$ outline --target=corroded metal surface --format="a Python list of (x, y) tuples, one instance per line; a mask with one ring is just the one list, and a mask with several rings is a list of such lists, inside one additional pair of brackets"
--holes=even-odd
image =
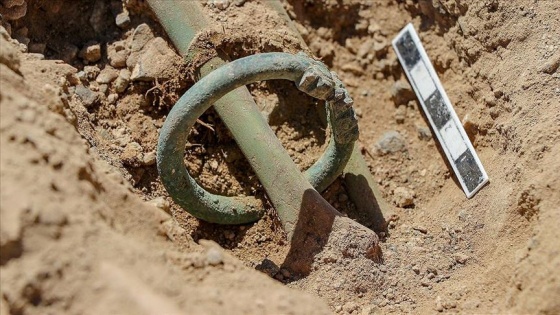
[[(391, 207), (385, 202), (379, 189), (369, 170), (367, 165), (359, 149), (357, 144), (343, 172), (343, 176), (350, 198), (356, 206), (357, 210), (365, 217), (365, 222), (360, 222), (372, 228), (377, 232), (385, 232), (387, 224), (386, 218), (391, 217), (392, 211)], [(290, 27), (297, 33), (297, 29), (291, 20), (283, 6), (278, 0), (269, 0), (262, 3), (274, 10), (288, 22)], [(301, 38), (302, 47), (306, 47), (305, 42)]]
[[(296, 166), (286, 152), (278, 151), (283, 147), (277, 138), (266, 144), (266, 148), (252, 145), (257, 139), (270, 139), (274, 134), (261, 114), (251, 95), (245, 87), (239, 87), (224, 96), (214, 104), (214, 108), (233, 135), (239, 146), (257, 174), (267, 171), (269, 167), (274, 167), (269, 162), (272, 155), (283, 168), (283, 173), (298, 172)], [(178, 51), (187, 58), (191, 43), (197, 34), (212, 27), (205, 18), (198, 1), (164, 0), (147, 0), (154, 12), (158, 17)], [(356, 145), (352, 153), (350, 161), (344, 171), (344, 177), (349, 191), (349, 195), (356, 205), (358, 210), (368, 218), (364, 224), (371, 226), (377, 231), (383, 230), (385, 226), (384, 214), (389, 208), (384, 202)], [(276, 207), (290, 209), (285, 213), (295, 213), (299, 210), (303, 194), (311, 185), (302, 183), (305, 179), (302, 175), (301, 178), (290, 178), (279, 181), (272, 179), (260, 179)], [(257, 199), (234, 202), (230, 208), (232, 212), (246, 205), (256, 210), (245, 215), (246, 222), (258, 219), (262, 206)], [(203, 64), (199, 70), (199, 75), (204, 76), (228, 61), (226, 56), (216, 56)], [(289, 18), (280, 3), (275, 0), (270, 0), (263, 3), (275, 10), (289, 22)], [(321, 192), (329, 185), (313, 182), (313, 186)], [(248, 130), (242, 127), (248, 123), (254, 125), (254, 130)], [(286, 185), (297, 185), (291, 188), (283, 187)], [(271, 152), (280, 152), (275, 157)], [(293, 30), (297, 33), (297, 29), (290, 24)], [(306, 46), (302, 39), (302, 45)]]
[[(289, 199), (298, 196), (297, 190), (309, 182), (332, 182), (342, 171), (352, 152), (353, 145), (358, 137), (358, 129), (352, 106), (352, 101), (341, 82), (323, 64), (308, 57), (304, 54), (268, 53), (246, 57), (227, 64), (210, 73), (187, 91), (172, 109), (161, 131), (158, 146), (158, 169), (165, 187), (177, 203), (196, 217), (212, 222), (223, 223), (243, 223), (256, 218), (260, 215), (261, 209), (254, 199), (214, 195), (202, 189), (188, 173), (183, 163), (183, 153), (189, 131), (198, 117), (216, 101), (230, 91), (244, 85), (262, 80), (275, 79), (284, 79), (293, 81), (299, 89), (315, 97), (326, 101), (328, 119), (333, 129), (333, 136), (326, 152), (306, 173), (307, 180), (302, 181), (300, 172), (286, 172), (286, 168), (291, 166), (278, 159), (278, 154), (285, 153), (283, 148), (279, 149), (269, 145), (277, 138), (254, 138), (252, 146), (260, 156), (266, 152), (269, 156), (268, 163), (255, 163), (254, 159), (249, 159), (276, 208), (283, 223), (289, 232), (294, 225), (299, 213), (300, 200), (296, 200), (298, 207), (282, 207), (286, 201), (290, 205)], [(244, 121), (244, 129), (252, 129), (251, 122)], [(281, 191), (283, 195), (279, 196), (276, 191)], [(299, 182), (294, 188), (290, 186)]]

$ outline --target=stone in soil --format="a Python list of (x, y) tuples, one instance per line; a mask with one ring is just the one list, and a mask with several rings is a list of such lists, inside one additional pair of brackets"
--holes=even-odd
[(416, 96), (411, 87), (409, 83), (401, 80), (402, 81), (396, 81), (391, 88), (391, 95), (396, 106), (397, 105), (406, 105), (410, 101), (416, 99)]
[(84, 106), (84, 107), (88, 108), (93, 106), (99, 103), (99, 95), (88, 88), (82, 85), (78, 85), (75, 90), (75, 94), (81, 99)]
[(376, 151), (381, 155), (390, 154), (388, 153), (393, 153), (406, 150), (406, 146), (405, 141), (402, 135), (396, 131), (392, 130), (383, 134), (383, 135), (377, 142), (375, 146), (377, 150)]
[(414, 205), (414, 192), (404, 187), (397, 187), (393, 192), (393, 200), (396, 205), (403, 208), (405, 207), (409, 207)]
[(130, 24), (131, 20), (128, 11), (125, 11), (118, 14), (115, 19), (115, 22), (118, 27), (122, 29), (127, 28)]
[(126, 45), (124, 41), (117, 41), (107, 47), (107, 58), (110, 65), (116, 68), (121, 68), (125, 67), (127, 63), (127, 58), (130, 52), (126, 49)]
[(416, 128), (418, 133), (418, 138), (421, 140), (428, 141), (432, 138), (432, 134), (430, 128), (425, 126), (418, 126), (417, 124)]
[(83, 59), (88, 62), (93, 63), (99, 61), (101, 58), (101, 45), (98, 43), (87, 43), (82, 49), (79, 53), (79, 57)]
[(406, 117), (406, 106), (404, 105), (400, 105), (395, 112), (394, 118), (395, 116), (395, 121), (400, 124), (404, 123), (404, 121)]
[(143, 164), (147, 166), (150, 166), (155, 164), (156, 162), (156, 155), (155, 151), (152, 151), (145, 154), (144, 155), (143, 160)]
[(126, 146), (123, 152), (120, 157), (123, 163), (124, 164), (129, 166), (136, 167), (141, 166), (143, 158), (142, 155), (142, 147), (136, 142), (131, 142), (126, 145)]
[(131, 73), (128, 69), (121, 69), (121, 70), (118, 77), (115, 82), (115, 88), (116, 92), (121, 93), (125, 91), (128, 86), (130, 81)]
[(90, 81), (97, 79), (96, 78), (99, 74), (101, 70), (100, 69), (98, 66), (94, 65), (95, 66), (85, 66), (83, 70), (84, 74), (85, 73), (87, 80), (91, 80)]
[(210, 265), (215, 266), (223, 263), (223, 255), (222, 251), (216, 248), (210, 248), (206, 253), (206, 262)]
[(439, 312), (442, 312), (444, 310), (442, 298), (439, 296), (437, 296), (435, 300), (435, 310)]
[(96, 82), (100, 84), (107, 84), (113, 82), (119, 75), (118, 71), (111, 67), (107, 66), (100, 73), (96, 78)]
[(230, 1), (228, 0), (211, 0), (207, 3), (212, 7), (214, 7), (220, 10), (224, 10), (228, 8), (230, 4)]
[(129, 42), (130, 54), (126, 61), (126, 66), (130, 68), (134, 67), (138, 61), (141, 52), (144, 47), (148, 42), (154, 38), (154, 35), (151, 29), (147, 24), (143, 23), (136, 27), (133, 33), (129, 38)]
[(167, 76), (168, 68), (181, 58), (171, 49), (166, 41), (162, 38), (158, 37), (148, 43), (144, 48), (132, 72), (131, 79), (133, 81), (153, 81), (157, 79), (165, 80), (171, 78)]
[(540, 67), (539, 71), (548, 74), (553, 74), (560, 66), (560, 52), (559, 52), (552, 56)]
[(456, 253), (454, 256), (454, 258), (456, 262), (461, 264), (465, 264), (470, 257), (462, 253)]

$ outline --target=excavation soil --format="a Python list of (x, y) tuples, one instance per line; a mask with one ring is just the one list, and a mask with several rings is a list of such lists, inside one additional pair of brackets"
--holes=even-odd
[[(359, 122), (361, 151), (387, 203), (388, 232), (379, 233), (381, 247), (375, 258), (347, 255), (326, 248), (314, 257), (308, 273), (303, 275), (283, 266), (290, 246), (261, 185), (218, 116), (210, 109), (192, 130), (184, 159), (191, 174), (209, 191), (226, 195), (255, 195), (267, 204), (266, 215), (256, 223), (239, 226), (223, 226), (201, 222), (173, 203), (160, 181), (154, 161), (158, 132), (175, 100), (195, 82), (197, 64), (183, 62), (144, 0), (85, 1), (2, 0), (0, 6), (3, 19), (0, 31), (0, 146), (1, 150), (0, 233), (0, 314), (288, 314), (467, 313), (560, 314), (560, 157), (560, 2), (553, 0), (400, 1), (390, 0), (289, 0), (281, 2), (294, 23), (288, 25), (268, 1), (208, 0), (200, 4), (214, 26), (198, 36), (196, 44), (208, 55), (225, 52), (233, 59), (256, 53), (278, 51), (290, 52), (307, 51), (336, 71), (353, 96)], [(490, 183), (471, 199), (466, 198), (440, 148), (389, 44), (407, 22), (413, 24), (490, 178)], [(297, 91), (290, 82), (272, 81), (248, 86), (255, 100), (295, 163), (303, 170), (310, 166), (324, 149), (330, 135), (319, 119), (323, 104)], [(350, 218), (360, 219), (343, 180), (338, 180), (322, 194), (326, 200)], [(351, 249), (353, 245), (340, 235), (330, 241)]]

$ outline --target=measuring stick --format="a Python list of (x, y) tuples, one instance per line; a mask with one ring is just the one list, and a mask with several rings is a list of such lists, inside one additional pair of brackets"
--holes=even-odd
[(435, 133), (439, 142), (459, 181), (467, 197), (470, 198), (488, 182), (488, 176), (481, 163), (457, 115), (454, 110), (448, 97), (428, 57), (412, 24), (408, 24), (397, 36), (392, 42), (394, 48), (406, 74)]

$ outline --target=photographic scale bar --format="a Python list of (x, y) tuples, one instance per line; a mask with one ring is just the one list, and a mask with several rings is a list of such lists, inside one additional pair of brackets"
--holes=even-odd
[(412, 24), (408, 24), (397, 36), (392, 42), (393, 47), (403, 68), (440, 143), (467, 197), (470, 198), (486, 184), (489, 180), (488, 176), (481, 163), (457, 115), (454, 110), (428, 57)]

